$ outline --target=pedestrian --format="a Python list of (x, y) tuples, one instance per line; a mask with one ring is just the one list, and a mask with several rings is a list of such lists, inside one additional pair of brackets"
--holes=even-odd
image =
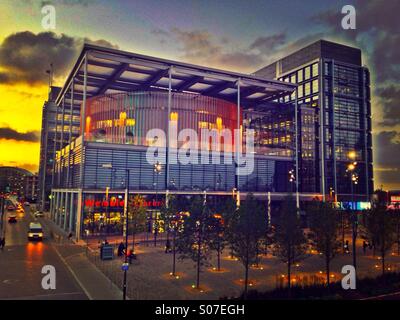
[(129, 252), (128, 256), (129, 262), (129, 264), (132, 264), (132, 260), (135, 259), (136, 259), (136, 257), (132, 249), (130, 249)]
[(368, 246), (366, 241), (364, 239), (363, 244), (363, 250), (364, 256), (366, 253), (367, 246)]
[(72, 239), (72, 235), (73, 237), (72, 232), (70, 232), (68, 236), (68, 240), (71, 241)]
[(350, 241), (346, 240), (344, 247), (346, 253), (349, 253), (349, 242)]
[(171, 248), (170, 241), (171, 240), (167, 239), (165, 249), (165, 253), (169, 253), (171, 252)]
[(118, 247), (117, 254), (118, 256), (122, 256), (124, 252), (125, 246), (123, 242), (121, 241)]
[(5, 237), (2, 237), (0, 240), (0, 246), (1, 250), (3, 250), (5, 246)]

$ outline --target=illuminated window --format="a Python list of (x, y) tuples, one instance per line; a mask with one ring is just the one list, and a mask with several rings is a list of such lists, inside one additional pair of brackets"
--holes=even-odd
[(312, 65), (312, 76), (314, 77), (318, 76), (319, 72), (318, 63), (316, 63)]
[(309, 66), (305, 68), (305, 72), (304, 79), (307, 80), (311, 77), (311, 70), (310, 66)]
[(308, 82), (305, 84), (304, 95), (306, 96), (310, 95), (311, 91), (311, 87), (310, 82)]
[(314, 93), (318, 93), (319, 89), (319, 86), (318, 79), (314, 80), (312, 82), (312, 92)]
[(298, 88), (298, 98), (302, 98), (303, 96), (303, 85), (300, 85)]
[(299, 70), (298, 70), (297, 74), (298, 82), (299, 83), (303, 81), (303, 69)]

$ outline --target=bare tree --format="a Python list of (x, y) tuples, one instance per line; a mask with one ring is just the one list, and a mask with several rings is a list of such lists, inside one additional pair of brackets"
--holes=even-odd
[(233, 216), (229, 226), (230, 230), (230, 234), (229, 241), (233, 251), (233, 255), (241, 261), (245, 269), (244, 290), (244, 297), (247, 297), (249, 268), (250, 264), (256, 262), (258, 250), (258, 245), (262, 238), (265, 237), (265, 231), (267, 227), (267, 218), (263, 209), (256, 200), (253, 195), (249, 194), (234, 216)]
[(310, 207), (311, 228), (313, 240), (313, 244), (317, 251), (321, 252), (325, 260), (325, 266), (327, 285), (330, 286), (330, 263), (339, 251), (340, 247), (339, 233), (340, 223), (340, 216), (337, 210), (333, 207), (332, 203), (315, 201)]
[(381, 262), (382, 274), (386, 273), (385, 272), (385, 260), (387, 252), (391, 249), (396, 242), (397, 238), (397, 224), (396, 217), (393, 212), (389, 211), (384, 203), (379, 202), (375, 202), (370, 210), (366, 211), (365, 228), (365, 236), (376, 248), (379, 253), (381, 258)]
[(301, 226), (301, 222), (297, 211), (296, 202), (293, 196), (289, 195), (284, 201), (281, 206), (279, 220), (275, 227), (275, 231), (273, 239), (274, 246), (273, 253), (276, 256), (283, 262), (287, 264), (287, 273), (289, 294), (290, 296), (291, 282), (291, 271), (292, 265), (300, 261), (306, 257), (307, 241)]

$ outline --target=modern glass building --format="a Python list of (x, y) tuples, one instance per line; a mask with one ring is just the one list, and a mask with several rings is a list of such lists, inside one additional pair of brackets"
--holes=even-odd
[[(90, 45), (85, 45), (77, 61), (55, 101), (55, 118), (65, 119), (60, 129), (60, 139), (55, 139), (55, 162), (53, 172), (50, 211), (54, 220), (67, 231), (72, 231), (78, 239), (83, 233), (120, 232), (124, 203), (124, 193), (127, 188), (130, 197), (140, 193), (147, 201), (150, 218), (156, 217), (160, 205), (168, 194), (188, 196), (197, 194), (209, 197), (215, 201), (234, 196), (240, 202), (250, 191), (261, 201), (268, 203), (279, 201), (289, 192), (295, 192), (299, 203), (320, 196), (315, 190), (298, 192), (298, 181), (289, 181), (289, 172), (295, 172), (298, 177), (296, 151), (307, 142), (296, 139), (302, 129), (313, 130), (313, 124), (309, 117), (310, 110), (292, 103), (279, 102), (280, 97), (292, 95), (297, 85), (262, 77), (220, 70)], [(148, 160), (148, 150), (157, 146), (157, 152), (166, 153), (160, 166)], [(247, 158), (239, 165), (233, 160), (239, 155), (243, 155), (246, 150), (254, 159), (252, 167)], [(247, 149), (246, 139), (251, 136), (250, 129), (254, 129), (254, 149)], [(155, 129), (164, 132), (167, 139), (161, 135), (148, 137), (148, 133)], [(78, 133), (75, 125), (79, 110), (80, 123)], [(71, 134), (65, 134), (65, 128), (72, 130)], [(211, 133), (204, 139), (203, 132)], [(73, 114), (68, 119), (64, 116)]]
[(72, 110), (68, 109), (64, 107), (62, 112), (57, 112), (58, 108), (55, 101), (61, 89), (61, 88), (53, 86), (50, 87), (48, 99), (43, 105), (42, 114), (41, 140), (40, 149), (38, 188), (38, 203), (41, 210), (49, 210), (51, 189), (53, 184), (53, 174), (55, 163), (55, 155), (61, 145), (64, 145), (73, 138), (79, 136), (80, 114), (80, 110), (76, 107)]
[[(353, 185), (354, 200), (359, 201), (368, 201), (373, 191), (371, 121), (370, 78), (368, 69), (362, 65), (361, 53), (359, 49), (321, 40), (291, 54), (256, 72), (256, 75), (299, 85), (295, 93), (281, 97), (278, 101), (285, 103), (293, 103), (296, 99), (300, 109), (306, 107), (308, 111), (302, 124), (307, 124), (301, 130), (301, 143), (299, 159), (299, 167), (300, 173), (299, 186), (300, 192), (311, 189), (322, 193), (326, 197), (335, 198), (339, 201), (344, 202), (351, 201), (351, 178), (356, 179)], [(348, 168), (350, 163), (356, 163), (354, 170), (350, 172)]]
[[(57, 138), (54, 143), (48, 159), (54, 159), (51, 177), (50, 211), (55, 222), (78, 238), (85, 233), (122, 233), (124, 194), (128, 189), (129, 198), (138, 193), (145, 198), (150, 219), (156, 219), (161, 205), (167, 195), (172, 194), (181, 196), (204, 195), (216, 202), (235, 195), (238, 202), (251, 192), (266, 205), (267, 210), (291, 191), (295, 193), (298, 205), (316, 198), (342, 202), (351, 201), (368, 201), (373, 189), (372, 169), (369, 76), (368, 70), (362, 66), (360, 50), (321, 40), (270, 65), (251, 75), (199, 66), (86, 44), (54, 102), (55, 119), (62, 119), (61, 127), (55, 126)], [(245, 152), (255, 159), (238, 164), (233, 160)], [(248, 148), (247, 140), (251, 135), (254, 131), (254, 148)], [(350, 163), (356, 167), (350, 172), (348, 168)], [(154, 153), (149, 161), (149, 150)], [(357, 184), (350, 180), (356, 176)]]

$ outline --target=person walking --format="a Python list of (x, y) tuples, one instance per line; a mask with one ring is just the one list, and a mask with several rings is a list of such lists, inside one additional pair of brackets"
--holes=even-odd
[(368, 246), (367, 242), (364, 240), (363, 243), (363, 250), (364, 256), (366, 254), (366, 250)]
[(118, 247), (117, 254), (118, 256), (122, 256), (124, 254), (125, 246), (123, 242), (121, 241)]
[(165, 247), (165, 253), (170, 253), (171, 251), (171, 246), (170, 241), (171, 240), (167, 239)]
[(349, 253), (349, 242), (350, 241), (346, 240), (344, 247), (346, 253)]
[(2, 237), (0, 240), (0, 247), (2, 251), (3, 251), (3, 250), (5, 246), (5, 237)]

